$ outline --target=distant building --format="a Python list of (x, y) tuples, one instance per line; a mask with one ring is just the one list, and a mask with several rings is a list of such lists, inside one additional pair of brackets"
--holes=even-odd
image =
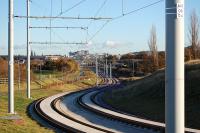
[(59, 55), (47, 55), (46, 57), (45, 55), (45, 60), (49, 60), (54, 61), (58, 60), (63, 57)]
[(70, 57), (77, 60), (82, 60), (84, 58), (88, 58), (86, 57), (90, 56), (89, 51), (87, 50), (81, 50), (79, 51), (73, 52), (69, 52), (69, 57)]
[(46, 57), (44, 56), (31, 56), (31, 58), (30, 56), (31, 60), (43, 60), (44, 61)]
[(85, 56), (89, 55), (89, 51), (87, 50), (80, 50), (82, 51), (70, 52), (69, 51), (69, 56), (72, 57)]

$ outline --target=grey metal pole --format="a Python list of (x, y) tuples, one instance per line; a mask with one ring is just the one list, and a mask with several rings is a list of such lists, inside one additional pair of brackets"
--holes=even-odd
[(40, 62), (39, 69), (40, 74), (39, 78), (41, 81), (41, 64)]
[(135, 67), (134, 60), (133, 60), (132, 64), (133, 62), (132, 66), (133, 64), (133, 72), (132, 70), (133, 73), (133, 77), (134, 75), (135, 70), (134, 67)]
[(26, 76), (27, 80), (27, 98), (31, 98), (31, 97), (30, 94), (31, 96), (30, 91), (30, 45), (29, 41), (30, 43), (29, 38), (30, 40), (29, 35), (29, 16), (28, 18), (29, 14), (29, 0), (27, 0), (27, 69), (26, 67), (27, 71), (27, 78)]
[(64, 80), (64, 75), (63, 64), (62, 65), (62, 80)]
[(106, 71), (106, 78), (108, 78), (108, 68), (107, 57), (107, 53), (106, 56), (106, 67), (105, 65), (106, 69), (105, 67)]
[(98, 55), (96, 55), (96, 86), (98, 86), (98, 76), (99, 78), (98, 73)]
[(110, 79), (112, 79), (112, 63), (110, 63)]
[(21, 82), (20, 84), (21, 80), (21, 75), (20, 64), (20, 60), (18, 60), (18, 91), (20, 91), (20, 88), (21, 84), (20, 86)]
[(14, 22), (13, 5), (13, 0), (9, 0), (9, 11), (8, 28), (8, 52), (9, 56), (8, 65), (8, 112), (12, 114), (14, 114)]
[(104, 70), (104, 75), (106, 74), (105, 71), (106, 71), (105, 68), (106, 70), (105, 64), (106, 63), (103, 64)]
[(166, 76), (165, 80), (166, 84), (165, 97), (166, 97), (165, 101), (166, 123), (166, 133), (184, 133), (184, 126), (185, 120), (184, 115), (185, 111), (184, 104), (184, 0), (166, 0)]

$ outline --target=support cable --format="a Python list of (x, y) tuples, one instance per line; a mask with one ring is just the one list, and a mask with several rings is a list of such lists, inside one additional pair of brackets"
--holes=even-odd
[[(107, 1), (108, 0), (104, 0), (104, 1), (101, 5), (99, 9), (97, 11), (94, 16), (94, 18), (97, 17), (97, 16), (105, 5)], [(91, 20), (87, 27), (88, 27), (92, 24), (92, 20)]]
[(122, 14), (124, 17), (124, 0), (122, 0)]
[(111, 21), (122, 18), (123, 17), (134, 13), (144, 9), (155, 5), (159, 3), (165, 1), (163, 0), (158, 0), (158, 1), (148, 4), (136, 9), (129, 12), (125, 13), (124, 14), (113, 18)]
[(129, 12), (125, 13), (122, 15), (115, 17), (110, 20), (107, 20), (105, 24), (104, 22), (104, 25), (101, 27), (100, 28), (89, 40), (90, 41), (97, 36), (98, 32), (99, 34), (101, 30), (103, 30), (104, 27), (110, 22), (121, 18), (126, 16), (137, 12), (150, 7), (155, 5), (164, 1), (165, 0), (158, 0), (158, 1), (148, 4), (136, 9)]
[(61, 0), (61, 10), (60, 14), (62, 14), (63, 10), (62, 7), (63, 9), (63, 1)]
[(39, 9), (43, 12), (44, 15), (47, 10), (47, 8), (45, 7), (43, 7), (38, 3), (34, 0), (30, 0), (30, 3)]
[[(103, 0), (105, 1), (102, 3), (100, 7), (95, 14), (94, 17), (98, 17), (97, 16), (100, 12), (107, 2), (107, 0)], [(99, 33), (97, 32), (101, 32), (99, 30), (88, 40), (86, 41), (88, 42), (92, 40), (92, 38), (93, 38)], [(101, 28), (100, 29), (100, 30), (104, 28), (108, 22), (105, 22)], [(92, 24), (92, 20), (91, 20), (87, 27), (88, 27)], [(87, 35), (86, 39), (88, 39), (89, 34), (87, 30)]]
[(63, 42), (65, 42), (65, 40), (58, 34), (53, 30), (52, 29), (52, 34), (53, 32), (54, 36), (56, 36)]
[(102, 25), (98, 31), (94, 33), (92, 37), (88, 40), (88, 42), (92, 40), (94, 39), (92, 38), (95, 38), (102, 29), (103, 31), (103, 29), (110, 21), (109, 20), (107, 21)]
[(87, 0), (82, 0), (80, 1), (71, 7), (67, 9), (61, 13), (56, 16), (57, 17), (58, 17), (68, 12), (74, 8), (78, 6)]

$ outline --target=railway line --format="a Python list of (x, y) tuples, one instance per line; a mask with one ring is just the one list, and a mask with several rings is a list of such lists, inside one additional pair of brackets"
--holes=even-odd
[[(75, 132), (100, 133), (104, 132), (111, 133), (118, 133), (122, 132), (133, 133), (149, 133), (164, 132), (165, 124), (144, 119), (145, 118), (140, 118), (121, 112), (111, 108), (109, 108), (99, 102), (99, 98), (103, 91), (109, 89), (118, 88), (120, 85), (118, 80), (114, 79), (102, 78), (103, 84), (98, 87), (88, 88), (88, 89), (75, 92), (67, 92), (51, 96), (46, 98), (40, 99), (33, 103), (33, 111), (42, 119), (48, 123), (55, 130), (63, 132)], [(186, 128), (185, 130), (188, 132), (200, 132), (200, 130)]]

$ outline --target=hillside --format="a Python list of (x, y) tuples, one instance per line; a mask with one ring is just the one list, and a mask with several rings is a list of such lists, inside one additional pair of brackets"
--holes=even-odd
[[(146, 118), (152, 120), (163, 122), (164, 122), (164, 113), (165, 85), (165, 77), (164, 70), (159, 70), (151, 75), (142, 79), (134, 81), (133, 80), (130, 84), (129, 82), (126, 87), (116, 90), (112, 90), (112, 95), (108, 92), (105, 93), (103, 97), (104, 101), (106, 102), (115, 108), (129, 113), (137, 116)], [(189, 127), (200, 129), (200, 108), (199, 104), (200, 98), (200, 63), (197, 63), (191, 62), (186, 64), (185, 78), (186, 110), (186, 126)]]

